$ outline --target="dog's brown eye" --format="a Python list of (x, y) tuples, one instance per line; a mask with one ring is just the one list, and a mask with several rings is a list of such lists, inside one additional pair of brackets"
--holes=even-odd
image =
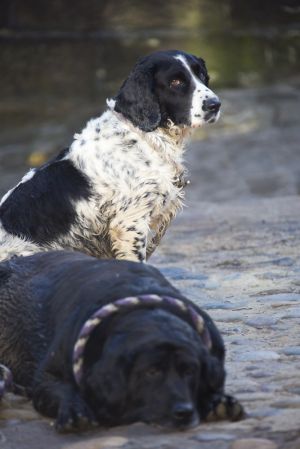
[(145, 373), (148, 378), (153, 378), (157, 377), (161, 374), (161, 370), (157, 369), (159, 368), (153, 367), (151, 367), (147, 369)]
[(194, 370), (191, 368), (186, 368), (183, 373), (184, 375), (184, 376), (188, 377), (193, 375), (194, 374)]
[(181, 366), (181, 372), (184, 377), (189, 377), (194, 375), (196, 368), (196, 367), (184, 364), (184, 365)]
[(178, 79), (173, 79), (170, 83), (170, 87), (178, 87), (184, 84), (182, 80)]

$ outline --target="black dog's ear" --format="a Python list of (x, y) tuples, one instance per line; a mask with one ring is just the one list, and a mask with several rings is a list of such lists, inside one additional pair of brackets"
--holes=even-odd
[(126, 394), (127, 390), (126, 386), (126, 382), (122, 366), (112, 357), (111, 363), (106, 363), (106, 360), (101, 360), (97, 362), (91, 367), (89, 368), (84, 380), (84, 385), (82, 386), (84, 398), (93, 411), (100, 424), (111, 426), (118, 422), (126, 404)]
[(203, 371), (198, 392), (198, 412), (201, 419), (209, 422), (223, 420), (237, 421), (246, 416), (242, 405), (232, 396), (225, 394), (224, 390), (225, 376), (224, 361), (214, 356), (210, 356), (205, 362), (203, 367)]
[(212, 392), (216, 392), (223, 388), (225, 380), (225, 371), (224, 367), (223, 362), (216, 357), (211, 355), (207, 359), (205, 365), (205, 380), (207, 385)]
[(213, 399), (216, 395), (218, 396), (223, 393), (225, 378), (225, 373), (223, 361), (214, 356), (210, 354), (207, 354), (203, 357), (201, 357), (202, 366), (201, 375), (198, 391), (198, 408), (200, 417), (204, 419), (210, 411)]
[(161, 120), (160, 107), (154, 91), (154, 67), (146, 64), (146, 58), (143, 58), (138, 62), (129, 76), (122, 85), (115, 99), (115, 110), (121, 113), (127, 118), (132, 121), (134, 125), (147, 132), (152, 131), (157, 128)]

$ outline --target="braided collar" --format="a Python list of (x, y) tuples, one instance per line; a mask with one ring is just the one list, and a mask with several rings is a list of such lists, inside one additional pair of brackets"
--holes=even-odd
[(210, 350), (212, 345), (211, 338), (202, 316), (191, 306), (184, 303), (182, 300), (167, 296), (160, 296), (153, 294), (144, 295), (122, 298), (101, 307), (85, 322), (80, 331), (73, 349), (73, 354), (72, 365), (74, 378), (78, 386), (80, 386), (83, 374), (83, 356), (86, 345), (91, 334), (96, 327), (103, 322), (104, 319), (126, 309), (132, 308), (136, 306), (161, 305), (167, 305), (178, 311), (185, 314), (190, 321), (192, 326), (198, 333), (200, 335), (205, 346)]

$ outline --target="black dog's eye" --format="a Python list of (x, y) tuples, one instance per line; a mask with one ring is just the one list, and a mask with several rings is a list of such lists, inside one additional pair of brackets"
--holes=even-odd
[(194, 375), (196, 371), (196, 366), (188, 364), (182, 364), (180, 367), (180, 371), (182, 376), (185, 377), (190, 377)]
[(185, 377), (189, 377), (194, 375), (194, 369), (190, 367), (188, 367), (184, 369), (183, 374)]
[(172, 81), (171, 79), (170, 86), (171, 87), (179, 87), (184, 85), (184, 81), (183, 81), (179, 79), (173, 79)]
[(155, 367), (149, 367), (145, 372), (145, 377), (153, 379), (159, 377), (161, 374), (161, 370), (159, 368)]

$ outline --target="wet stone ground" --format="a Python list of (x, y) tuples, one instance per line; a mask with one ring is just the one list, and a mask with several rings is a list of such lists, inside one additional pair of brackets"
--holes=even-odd
[(238, 104), (239, 113), (224, 114), (224, 121), (208, 135), (199, 135), (187, 156), (191, 171), (192, 184), (187, 194), (187, 205), (168, 231), (161, 245), (151, 260), (172, 282), (213, 317), (222, 333), (227, 347), (227, 392), (236, 396), (245, 406), (247, 418), (237, 423), (224, 422), (205, 424), (185, 433), (170, 433), (138, 423), (132, 426), (105, 430), (97, 430), (79, 435), (56, 435), (50, 420), (38, 416), (27, 401), (8, 394), (0, 410), (0, 447), (7, 449), (36, 449), (40, 448), (93, 449), (119, 448), (124, 449), (275, 449), (300, 449), (300, 287), (299, 129), (296, 120), (296, 101), (300, 92), (290, 87), (282, 91), (264, 91), (264, 101), (257, 101), (262, 93), (249, 91), (233, 98), (235, 93), (227, 92), (228, 105)]

